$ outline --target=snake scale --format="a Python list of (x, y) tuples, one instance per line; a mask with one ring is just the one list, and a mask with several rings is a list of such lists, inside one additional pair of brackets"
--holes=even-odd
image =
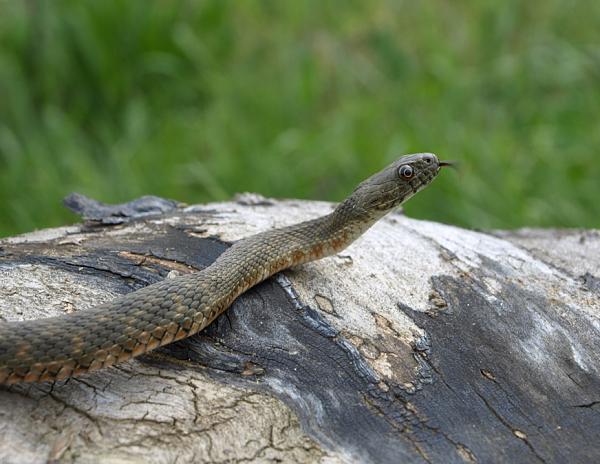
[(382, 217), (428, 185), (448, 162), (442, 162), (433, 154), (421, 153), (404, 156), (363, 182), (330, 214), (291, 226), (266, 231), (236, 242), (211, 265), (200, 271), (172, 279), (167, 279), (91, 309), (64, 316), (33, 320), (0, 323), (0, 384), (59, 380), (122, 362), (177, 340), (191, 336), (207, 326), (243, 292), (283, 269), (334, 254), (345, 248)]

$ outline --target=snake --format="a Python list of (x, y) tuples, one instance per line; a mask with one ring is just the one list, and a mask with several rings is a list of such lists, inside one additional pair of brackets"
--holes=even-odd
[(56, 317), (0, 323), (0, 384), (58, 381), (126, 361), (165, 345), (198, 333), (229, 307), (242, 293), (280, 271), (338, 253), (352, 243), (380, 219), (430, 184), (443, 167), (453, 163), (441, 161), (432, 153), (418, 153), (401, 157), (357, 186), (348, 197), (336, 206), (331, 213), (293, 225), (264, 231), (237, 241), (225, 251), (209, 266), (201, 270), (152, 284), (90, 309)]

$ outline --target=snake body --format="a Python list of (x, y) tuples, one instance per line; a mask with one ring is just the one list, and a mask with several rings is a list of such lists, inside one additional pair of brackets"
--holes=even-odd
[(243, 292), (281, 270), (339, 252), (350, 244), (379, 219), (430, 183), (446, 163), (440, 162), (434, 154), (406, 155), (363, 182), (330, 214), (291, 226), (267, 231), (238, 241), (208, 267), (200, 271), (172, 279), (167, 279), (91, 309), (64, 316), (35, 320), (0, 323), (0, 384), (59, 380), (122, 362), (177, 340), (191, 336), (207, 326)]

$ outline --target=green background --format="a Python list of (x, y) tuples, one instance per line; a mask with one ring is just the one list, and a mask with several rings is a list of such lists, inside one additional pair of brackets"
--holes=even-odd
[(80, 1), (0, 1), (0, 236), (78, 220), (61, 206), (62, 197), (74, 190), (107, 202), (127, 201), (143, 194), (154, 194), (193, 203), (230, 198), (234, 192), (255, 191), (267, 196), (341, 200), (357, 182), (406, 152), (430, 151), (463, 162), (461, 173), (447, 172), (407, 205), (409, 215), (476, 228), (508, 228), (526, 226), (599, 227), (600, 203), (600, 2), (541, 0), (426, 1), (305, 0), (241, 1)]

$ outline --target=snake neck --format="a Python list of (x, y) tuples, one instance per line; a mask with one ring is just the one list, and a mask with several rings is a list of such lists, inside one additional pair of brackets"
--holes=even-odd
[(350, 197), (336, 207), (334, 211), (327, 215), (297, 224), (260, 233), (237, 242), (213, 263), (211, 271), (220, 274), (226, 270), (236, 269), (239, 279), (244, 285), (237, 287), (232, 293), (237, 294), (250, 284), (255, 284), (284, 269), (302, 264), (335, 254), (346, 248), (360, 236), (385, 214), (377, 211), (364, 211)]
[(230, 305), (233, 300), (246, 290), (282, 270), (336, 254), (351, 244), (386, 213), (378, 211), (361, 209), (351, 196), (337, 206), (334, 211), (327, 215), (286, 227), (270, 230), (248, 237), (237, 242), (220, 256), (213, 264), (201, 272), (207, 277), (210, 293), (218, 296), (214, 302), (217, 309), (215, 314)]
[(338, 253), (350, 245), (380, 219), (386, 213), (372, 210), (368, 211), (361, 208), (353, 198), (349, 197), (335, 208), (330, 214), (283, 229), (285, 234), (291, 234), (296, 238), (287, 242), (288, 253), (296, 257), (290, 265), (295, 265), (329, 256)]
[(334, 236), (339, 236), (346, 237), (342, 244), (342, 249), (346, 247), (363, 234), (381, 218), (388, 212), (386, 211), (374, 209), (365, 210), (353, 195), (348, 198), (338, 205), (330, 215), (325, 217), (326, 220), (328, 233)]

